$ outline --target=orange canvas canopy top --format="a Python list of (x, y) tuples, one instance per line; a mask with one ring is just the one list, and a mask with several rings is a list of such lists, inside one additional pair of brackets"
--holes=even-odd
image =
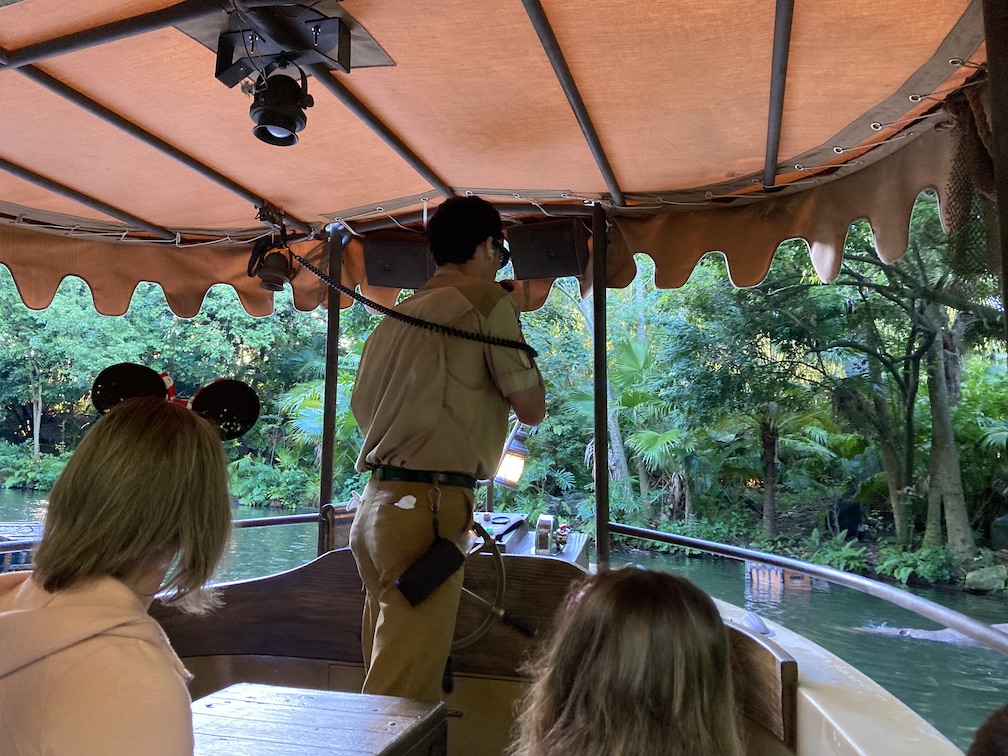
[[(761, 280), (780, 241), (803, 237), (824, 280), (836, 275), (847, 225), (860, 217), (870, 220), (884, 260), (904, 254), (910, 207), (921, 189), (945, 190), (955, 148), (956, 113), (945, 101), (956, 95), (985, 127), (985, 49), (981, 0), (802, 0), (742, 3), (732, 0), (440, 0), (321, 0), (301, 5), (261, 0), (87, 0), (0, 0), (0, 261), (10, 269), (26, 305), (45, 308), (67, 274), (86, 279), (101, 313), (123, 313), (139, 280), (160, 283), (176, 313), (191, 316), (215, 282), (233, 285), (252, 314), (270, 313), (273, 297), (245, 274), (251, 245), (281, 221), (300, 251), (324, 267), (323, 241), (331, 227), (350, 237), (342, 280), (386, 302), (394, 293), (367, 285), (359, 242), (378, 229), (401, 226), (416, 229), (446, 196), (474, 193), (498, 204), (508, 225), (605, 211), (608, 222), (608, 286), (630, 282), (635, 252), (654, 257), (658, 286), (681, 286), (703, 253), (722, 251), (734, 283), (748, 286)], [(295, 145), (275, 146), (253, 136), (250, 108), (275, 76), (288, 76), (313, 99)], [(325, 287), (308, 275), (293, 280), (297, 306), (307, 309), (326, 303)]]

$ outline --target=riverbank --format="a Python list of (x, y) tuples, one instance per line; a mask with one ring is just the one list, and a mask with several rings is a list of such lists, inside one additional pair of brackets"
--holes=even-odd
[[(895, 543), (891, 520), (869, 511), (860, 528), (853, 524), (850, 531), (828, 527), (827, 512), (817, 505), (793, 506), (778, 513), (778, 523), (781, 534), (771, 538), (760, 534), (761, 524), (753, 518), (749, 523), (712, 523), (699, 516), (687, 527), (680, 523), (665, 523), (661, 530), (828, 566), (904, 588), (935, 588), (970, 593), (991, 593), (1008, 595), (1008, 549), (995, 551), (980, 543), (975, 558), (964, 564), (947, 547), (925, 548), (920, 547), (921, 533), (915, 533), (911, 547)], [(617, 536), (612, 548), (637, 549), (654, 554), (684, 552), (688, 550)]]

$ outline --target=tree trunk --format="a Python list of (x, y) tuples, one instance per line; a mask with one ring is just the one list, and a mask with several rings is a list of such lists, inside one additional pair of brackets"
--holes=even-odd
[(33, 461), (37, 462), (40, 458), (40, 432), (42, 416), (42, 381), (41, 374), (37, 366), (33, 362), (32, 367), (33, 384), (31, 388), (32, 392), (32, 422), (33, 444)]
[(922, 548), (937, 548), (944, 544), (942, 525), (942, 507), (943, 497), (941, 487), (936, 483), (941, 474), (936, 472), (937, 460), (936, 454), (933, 449), (929, 462), (929, 486), (927, 500), (927, 509), (925, 531), (922, 543)]
[(638, 459), (637, 462), (637, 472), (640, 494), (642, 501), (646, 500), (650, 493), (650, 490), (648, 474), (646, 466), (642, 460)]
[(880, 451), (883, 469), (886, 475), (888, 494), (894, 520), (894, 527), (897, 544), (909, 544), (912, 530), (912, 515), (905, 503), (905, 495), (906, 485), (900, 456), (893, 438), (880, 440)]
[(945, 544), (942, 526), (942, 511), (944, 495), (941, 467), (943, 450), (938, 438), (936, 416), (942, 403), (947, 401), (947, 392), (939, 386), (939, 381), (944, 386), (944, 370), (941, 354), (943, 348), (940, 332), (934, 338), (928, 352), (927, 360), (929, 401), (932, 429), (932, 443), (928, 466), (928, 488), (926, 526), (922, 544), (923, 548), (937, 548)]
[(687, 476), (685, 466), (681, 466), (680, 471), (683, 482), (684, 504), (684, 519), (688, 534), (692, 523), (693, 501), (693, 495), (691, 481)]
[(941, 541), (940, 532), (936, 535), (932, 517), (939, 517), (943, 507), (949, 548), (954, 553), (962, 559), (972, 558), (976, 553), (976, 547), (970, 526), (962, 484), (958, 450), (955, 441), (951, 418), (944, 354), (944, 332), (939, 332), (928, 351), (928, 388), (932, 427), (932, 440), (930, 464), (930, 482), (928, 516), (928, 531), (925, 535), (925, 546)]
[[(890, 420), (889, 404), (879, 391), (872, 391), (872, 403), (876, 426), (879, 438), (879, 445), (883, 469), (885, 473), (890, 504), (893, 514), (896, 539), (901, 545), (910, 543), (911, 527), (910, 512), (906, 510), (904, 492), (908, 484), (906, 471)], [(881, 371), (877, 363), (873, 360), (869, 362), (869, 375), (874, 385), (879, 385), (882, 379)]]
[(776, 472), (776, 457), (778, 434), (777, 427), (768, 420), (763, 420), (760, 425), (761, 455), (764, 476), (763, 497), (763, 522), (762, 533), (764, 537), (772, 538), (777, 535), (777, 524), (775, 500)]
[[(613, 394), (611, 385), (607, 376), (606, 393), (608, 405), (607, 422), (610, 440), (609, 448), (610, 459), (606, 462), (614, 481), (622, 481), (625, 488), (629, 489), (631, 485), (629, 469), (625, 448), (618, 422), (617, 413), (613, 405)], [(578, 299), (578, 303), (580, 312), (585, 321), (589, 333), (594, 340), (594, 319), (590, 301)], [(594, 347), (604, 349), (605, 345)]]
[(904, 447), (904, 468), (907, 482), (914, 480), (914, 465), (916, 441), (916, 423), (915, 418), (916, 398), (918, 393), (920, 382), (919, 374), (920, 370), (919, 360), (908, 360), (911, 364), (907, 364), (904, 371), (904, 384), (906, 388), (903, 397)]
[(613, 394), (611, 385), (607, 379), (606, 390), (608, 405), (608, 427), (610, 439), (609, 449), (610, 453), (610, 468), (612, 477), (614, 481), (622, 482), (627, 494), (632, 493), (631, 480), (626, 452), (619, 425), (617, 411), (613, 405)]

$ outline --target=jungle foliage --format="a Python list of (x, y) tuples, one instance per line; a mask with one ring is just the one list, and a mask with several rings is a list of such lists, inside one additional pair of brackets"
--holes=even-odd
[[(597, 461), (592, 438), (591, 309), (580, 300), (576, 280), (558, 280), (543, 309), (522, 316), (528, 341), (537, 347), (548, 394), (549, 416), (527, 439), (531, 455), (519, 490), (497, 492), (497, 506), (532, 513), (549, 512), (579, 528), (590, 529), (594, 514), (593, 467), (603, 463), (611, 476), (611, 517), (626, 524), (769, 548), (860, 572), (875, 567), (874, 552), (841, 522), (840, 509), (859, 504), (869, 539), (881, 543), (877, 569), (899, 581), (945, 581), (986, 552), (990, 522), (1008, 511), (1008, 395), (1001, 301), (994, 274), (960, 277), (951, 263), (934, 198), (923, 194), (914, 211), (908, 254), (889, 264), (876, 257), (867, 223), (852, 225), (836, 280), (825, 285), (815, 273), (804, 241), (782, 243), (764, 282), (747, 290), (731, 285), (721, 255), (707, 255), (680, 290), (656, 290), (650, 258), (638, 257), (639, 274), (630, 288), (608, 291), (609, 458)], [(317, 505), (322, 428), (323, 312), (296, 312), (287, 293), (278, 294), (273, 317), (248, 317), (229, 288), (211, 288), (200, 313), (188, 321), (171, 313), (159, 288), (141, 285), (124, 317), (96, 315), (87, 286), (77, 279), (65, 279), (51, 307), (38, 312), (25, 309), (6, 271), (0, 268), (0, 303), (8, 314), (0, 329), (0, 479), (7, 486), (46, 489), (95, 415), (88, 393), (95, 374), (110, 364), (130, 360), (170, 373), (183, 397), (220, 375), (252, 383), (264, 403), (260, 423), (242, 439), (228, 443), (234, 496), (259, 506)], [(362, 343), (377, 321), (357, 305), (341, 314), (335, 496), (342, 501), (365, 482), (353, 468), (360, 436), (349, 410), (349, 396)]]

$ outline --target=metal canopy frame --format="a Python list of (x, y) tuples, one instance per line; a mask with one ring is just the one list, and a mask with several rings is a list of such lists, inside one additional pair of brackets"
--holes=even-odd
[(86, 206), (127, 223), (136, 228), (146, 231), (157, 238), (165, 240), (173, 240), (177, 237), (174, 232), (133, 215), (124, 210), (110, 205), (96, 198), (78, 191), (66, 185), (39, 174), (13, 162), (0, 157), (0, 169), (38, 186), (76, 201)]
[(608, 187), (614, 203), (618, 206), (625, 206), (626, 202), (601, 143), (596, 130), (551, 26), (539, 0), (522, 0), (523, 4), (571, 107), (598, 167)]
[(762, 183), (764, 188), (769, 188), (775, 185), (783, 116), (784, 101), (794, 4), (794, 0), (777, 0), (775, 12), (775, 21), (769, 109), (767, 129), (766, 155)]
[[(58, 96), (173, 159), (261, 209), (277, 210), (271, 202), (206, 165), (187, 153), (168, 143), (136, 124), (31, 64), (26, 64), (17, 68), (19, 73)], [(295, 217), (285, 215), (285, 220), (289, 226), (309, 236), (313, 236), (316, 232), (309, 223)], [(0, 57), (8, 53), (0, 48)], [(175, 238), (175, 234), (171, 234), (170, 238)]]
[(221, 3), (216, 0), (186, 0), (167, 8), (114, 22), (80, 32), (59, 37), (12, 51), (0, 51), (0, 67), (20, 67), (52, 57), (152, 31), (168, 26), (193, 20), (222, 11)]
[[(211, 168), (76, 90), (34, 67), (35, 62), (200, 18), (225, 11), (216, 0), (186, 0), (174, 6), (27, 46), (13, 51), (0, 48), (0, 68), (15, 68), (31, 80), (195, 171), (258, 207), (278, 210), (273, 203)], [(539, 0), (522, 0), (528, 14), (608, 188), (614, 205), (624, 207), (626, 202), (583, 100)], [(321, 85), (384, 142), (444, 198), (454, 196), (458, 193), (408, 146), (404, 140), (376, 115), (321, 63), (304, 67)], [(311, 43), (283, 14), (267, 7), (265, 15), (248, 16), (256, 30), (287, 46), (296, 47)], [(165, 230), (145, 221), (110, 212), (112, 216), (133, 224), (162, 238)], [(288, 225), (305, 235), (312, 236), (317, 232), (308, 221), (285, 215)], [(568, 213), (588, 216), (590, 209), (573, 205)], [(390, 222), (413, 223), (415, 212)], [(528, 212), (529, 206), (512, 204), (511, 212)], [(77, 198), (86, 204), (101, 201), (83, 196)]]

